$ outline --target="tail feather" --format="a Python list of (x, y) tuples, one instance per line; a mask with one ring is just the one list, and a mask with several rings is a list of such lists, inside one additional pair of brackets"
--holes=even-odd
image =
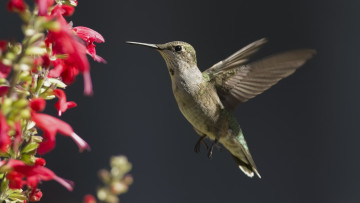
[(252, 178), (254, 176), (254, 172), (260, 179), (261, 177), (259, 173), (256, 168), (257, 167), (253, 167), (249, 164), (247, 164), (242, 161), (238, 158), (233, 155), (232, 156), (233, 158), (238, 165), (238, 166), (244, 174), (245, 173), (248, 177)]
[(244, 137), (240, 128), (238, 128), (236, 133), (236, 131), (232, 134), (220, 140), (221, 143), (228, 149), (235, 161), (239, 167), (247, 176), (252, 177), (253, 177), (255, 173), (260, 179), (261, 177), (257, 169), (255, 163), (251, 155), (248, 147)]

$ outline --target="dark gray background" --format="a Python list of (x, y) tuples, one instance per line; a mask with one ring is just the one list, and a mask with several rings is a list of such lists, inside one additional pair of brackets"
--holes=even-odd
[[(134, 166), (132, 171), (135, 181), (128, 193), (121, 197), (121, 201), (129, 203), (152, 202), (170, 203), (201, 202), (213, 203), (218, 202), (302, 202), (351, 203), (360, 201), (360, 186), (359, 179), (360, 161), (358, 157), (360, 140), (358, 131), (360, 94), (359, 77), (360, 73), (359, 52), (360, 41), (359, 14), (360, 1), (296, 1), (280, 0), (204, 1), (184, 0), (180, 1), (158, 0), (153, 1), (139, 0), (104, 1), (86, 0), (80, 1), (75, 15), (70, 18), (76, 25), (88, 26), (102, 33), (107, 42), (97, 47), (98, 54), (109, 60), (107, 65), (92, 63), (92, 73), (95, 95), (89, 98), (82, 94), (83, 89), (82, 78), (67, 90), (68, 98), (77, 102), (80, 107), (68, 111), (62, 118), (73, 126), (77, 133), (90, 143), (92, 152), (78, 153), (76, 145), (68, 138), (57, 135), (57, 148), (45, 156), (49, 167), (61, 176), (76, 181), (75, 191), (71, 193), (55, 182), (45, 182), (41, 186), (44, 193), (43, 202), (80, 202), (85, 193), (94, 193), (98, 183), (97, 170), (107, 166), (110, 155), (126, 154)], [(157, 51), (123, 44), (127, 40), (158, 43), (179, 40), (191, 43), (197, 51), (199, 67), (203, 70), (249, 43), (265, 36), (269, 42), (254, 59), (282, 51), (298, 48), (315, 48), (319, 53), (296, 73), (256, 98), (240, 106), (235, 112), (245, 134), (254, 159), (263, 178), (248, 178), (237, 168), (227, 151), (215, 151), (214, 160), (208, 160), (204, 151), (198, 155), (193, 152), (193, 147), (198, 138), (190, 125), (182, 116), (173, 97), (169, 77), (163, 60)], [(18, 16), (6, 12), (5, 1), (0, 1), (0, 38), (8, 39), (12, 36), (21, 39)], [(53, 106), (48, 104), (47, 111), (56, 114)]]

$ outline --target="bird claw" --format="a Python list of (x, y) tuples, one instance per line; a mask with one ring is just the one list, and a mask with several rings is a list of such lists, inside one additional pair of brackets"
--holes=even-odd
[(212, 159), (213, 149), (215, 145), (218, 149), (218, 144), (217, 146), (218, 142), (218, 139), (215, 139), (211, 145), (208, 151), (208, 158), (211, 159)]
[(209, 148), (205, 141), (204, 142), (204, 138), (207, 136), (205, 135), (204, 135), (200, 137), (196, 144), (194, 148), (194, 152), (197, 153), (201, 152), (200, 151), (201, 145), (202, 142), (208, 150), (208, 148)]

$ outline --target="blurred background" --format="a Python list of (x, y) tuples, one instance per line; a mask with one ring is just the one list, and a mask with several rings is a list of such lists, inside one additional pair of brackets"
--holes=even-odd
[[(360, 87), (359, 83), (360, 67), (359, 53), (360, 41), (360, 1), (302, 1), (275, 0), (207, 1), (130, 0), (112, 1), (80, 0), (75, 13), (71, 18), (75, 26), (86, 26), (97, 30), (104, 36), (106, 43), (97, 45), (97, 53), (108, 61), (108, 65), (92, 63), (92, 76), (95, 94), (91, 97), (84, 96), (82, 78), (78, 77), (78, 81), (67, 89), (68, 99), (77, 102), (79, 106), (65, 113), (62, 119), (70, 123), (78, 134), (88, 141), (92, 148), (91, 152), (79, 153), (75, 144), (67, 137), (57, 136), (57, 147), (50, 153), (45, 155), (47, 166), (60, 176), (75, 181), (76, 185), (74, 192), (70, 192), (55, 182), (46, 182), (41, 185), (44, 195), (42, 202), (80, 202), (86, 193), (94, 194), (100, 182), (97, 177), (97, 170), (109, 166), (109, 156), (123, 154), (133, 163), (132, 173), (135, 180), (128, 193), (121, 197), (122, 203), (149, 202), (169, 203), (200, 202), (212, 203), (219, 202), (257, 202), (298, 203), (302, 202), (351, 203), (360, 201), (359, 119)], [(204, 147), (200, 155), (192, 152), (198, 136), (179, 111), (171, 90), (170, 78), (160, 54), (153, 50), (125, 44), (126, 40), (154, 43), (161, 43), (177, 40), (185, 41), (193, 45), (197, 51), (198, 65), (203, 70), (223, 59), (244, 46), (265, 36), (270, 41), (252, 60), (279, 52), (299, 48), (314, 48), (319, 53), (295, 73), (259, 96), (241, 105), (235, 112), (242, 128), (262, 178), (248, 178), (239, 170), (226, 150), (215, 150), (213, 160), (208, 160)], [(19, 16), (6, 11), (6, 1), (0, 1), (0, 38), (22, 40)], [(55, 108), (48, 104), (47, 111), (55, 115)]]

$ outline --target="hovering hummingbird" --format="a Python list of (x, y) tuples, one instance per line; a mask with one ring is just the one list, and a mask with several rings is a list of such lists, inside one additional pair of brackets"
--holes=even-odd
[[(287, 77), (293, 73), (317, 52), (311, 49), (302, 49), (290, 51), (271, 56), (251, 63), (246, 63), (251, 55), (258, 51), (261, 46), (266, 43), (266, 39), (261, 39), (250, 44), (236, 52), (232, 55), (202, 72), (198, 69), (195, 49), (189, 44), (184, 42), (178, 41), (169, 42), (164, 44), (151, 44), (135, 42), (127, 42), (127, 43), (149, 47), (158, 50), (164, 59), (166, 63), (171, 79), (172, 85), (172, 90), (180, 110), (185, 117), (191, 124), (196, 132), (201, 136), (195, 146), (194, 151), (199, 153), (201, 143), (204, 143), (208, 150), (208, 157), (211, 158), (214, 145), (221, 143), (230, 153), (241, 170), (249, 177), (253, 177), (254, 173), (261, 178), (250, 152), (239, 124), (236, 119), (232, 114), (233, 110), (240, 104), (245, 102), (266, 90), (283, 78)], [(204, 142), (204, 138), (208, 138), (213, 141), (210, 147)]]

